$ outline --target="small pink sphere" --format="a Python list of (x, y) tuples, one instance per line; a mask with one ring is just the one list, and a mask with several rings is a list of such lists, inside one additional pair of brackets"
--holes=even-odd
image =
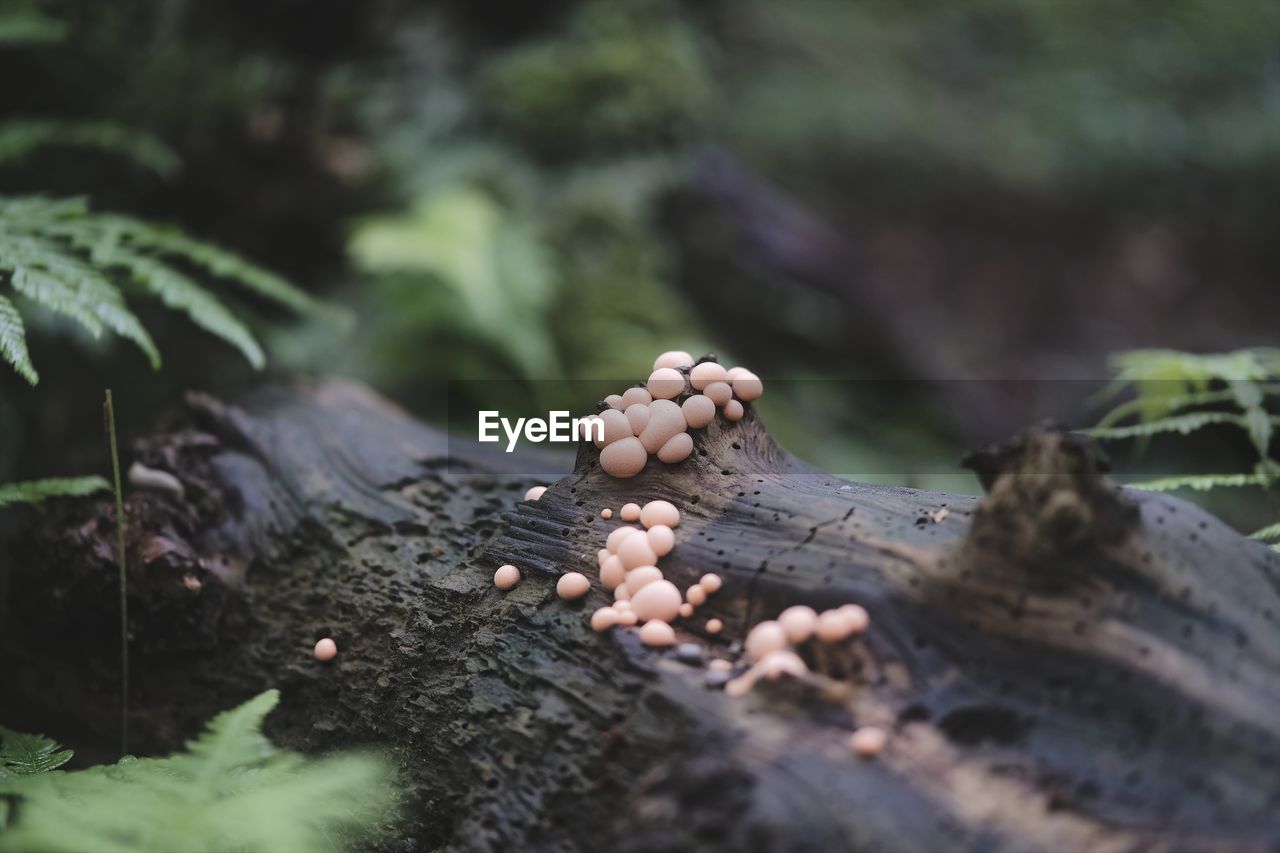
[(573, 600), (583, 597), (589, 591), (590, 583), (586, 576), (576, 572), (568, 572), (560, 577), (556, 586), (557, 593), (562, 599)]
[(642, 508), (640, 520), (644, 528), (651, 528), (656, 525), (663, 525), (675, 529), (680, 523), (680, 511), (671, 503), (664, 500), (655, 500), (649, 502)]
[(696, 394), (686, 399), (682, 405), (682, 411), (685, 417), (687, 425), (691, 428), (698, 429), (704, 428), (714, 420), (717, 405), (707, 396), (700, 394)]
[(646, 389), (637, 387), (632, 387), (623, 392), (622, 396), (624, 412), (634, 405), (647, 405), (652, 402), (652, 396)]
[(314, 649), (314, 655), (317, 660), (323, 662), (328, 662), (335, 658), (338, 650), (335, 641), (330, 638), (323, 638), (316, 643)]
[(674, 532), (666, 525), (658, 524), (649, 528), (646, 535), (650, 546), (659, 558), (670, 553), (674, 546), (675, 542)]
[(647, 584), (632, 595), (631, 602), (636, 615), (641, 621), (657, 620), (666, 622), (672, 620), (678, 616), (682, 598), (677, 587), (666, 580), (658, 580)]
[(621, 507), (620, 516), (623, 521), (633, 522), (639, 520), (641, 512), (641, 507), (635, 503), (626, 503)]
[(611, 553), (616, 553), (622, 541), (633, 534), (642, 532), (637, 528), (629, 526), (621, 526), (610, 532), (606, 540), (606, 549)]
[(742, 419), (745, 413), (743, 406), (738, 400), (734, 399), (729, 401), (723, 408), (723, 413), (726, 419), (732, 422), (736, 422)]
[(501, 590), (510, 590), (519, 583), (521, 579), (521, 575), (518, 569), (513, 565), (508, 564), (500, 567), (494, 574), (494, 585)]
[(699, 585), (695, 584), (686, 590), (686, 601), (695, 607), (701, 606), (706, 603), (707, 598), (706, 591)]
[(819, 639), (825, 643), (833, 643), (843, 641), (849, 634), (849, 621), (846, 615), (838, 610), (838, 609), (824, 611), (819, 615), (816, 626), (816, 632)]
[(672, 645), (675, 641), (675, 633), (673, 628), (666, 622), (659, 620), (650, 620), (640, 630), (640, 639), (645, 645), (655, 647), (663, 647)]
[(780, 614), (777, 621), (781, 624), (790, 642), (794, 644), (799, 644), (808, 640), (812, 635), (817, 625), (818, 615), (812, 608), (801, 605), (797, 605), (786, 609)]
[(854, 752), (860, 756), (867, 758), (875, 757), (881, 753), (887, 742), (887, 735), (884, 730), (874, 726), (863, 726), (852, 733), (849, 739), (849, 743)]
[(797, 677), (803, 677), (809, 672), (808, 667), (800, 657), (792, 651), (783, 649), (771, 652), (764, 657), (757, 665), (759, 675), (772, 680), (776, 679), (785, 674)]
[(626, 582), (626, 571), (617, 555), (611, 555), (605, 561), (600, 570), (600, 582), (606, 589), (615, 590)]
[(692, 386), (697, 390), (704, 390), (710, 383), (723, 382), (727, 379), (727, 370), (717, 362), (703, 362), (692, 367), (689, 375)]
[(601, 509), (600, 515), (603, 519), (607, 520), (612, 518), (613, 514), (612, 509), (608, 508)]
[(703, 391), (704, 395), (712, 401), (717, 406), (725, 406), (733, 399), (733, 393), (729, 384), (722, 381), (709, 383)]
[(534, 501), (539, 500), (542, 495), (546, 492), (548, 487), (544, 486), (534, 486), (527, 490), (525, 494), (525, 500), (530, 500)]
[(869, 615), (863, 607), (855, 604), (848, 604), (841, 607), (838, 611), (844, 615), (849, 633), (854, 634), (860, 633), (866, 630), (869, 625)]
[(646, 384), (649, 391), (654, 398), (669, 399), (676, 397), (684, 391), (685, 385), (685, 376), (673, 368), (659, 368), (652, 372)]
[(648, 536), (630, 536), (621, 542), (618, 547), (617, 556), (625, 569), (629, 570), (642, 566), (651, 566), (656, 564), (658, 556), (654, 549), (651, 545)]
[(625, 582), (628, 592), (633, 596), (647, 585), (653, 582), (662, 580), (664, 576), (662, 571), (654, 566), (640, 566), (625, 574)]
[(722, 585), (722, 580), (719, 575), (712, 573), (707, 573), (701, 577), (699, 584), (707, 594), (712, 594), (718, 591)]
[(694, 609), (692, 605), (686, 602), (679, 607), (679, 615), (684, 618), (688, 618), (692, 616), (694, 612)]
[(716, 618), (713, 618), (708, 620), (705, 626), (705, 629), (708, 634), (717, 634), (721, 632), (723, 628), (723, 624), (721, 620)]
[(605, 631), (617, 624), (619, 614), (612, 607), (605, 607), (594, 612), (591, 618), (591, 626), (594, 631), (599, 632)]
[(763, 390), (762, 382), (759, 377), (749, 371), (743, 371), (738, 374), (730, 377), (734, 394), (741, 400), (745, 402), (751, 402), (762, 396)]
[(779, 622), (768, 620), (758, 624), (749, 632), (744, 645), (745, 650), (749, 658), (754, 661), (760, 661), (768, 654), (787, 649), (788, 643), (786, 634)]
[(689, 353), (684, 351), (665, 351), (655, 359), (652, 370), (657, 370), (663, 368), (675, 368), (693, 364), (694, 360), (693, 356)]

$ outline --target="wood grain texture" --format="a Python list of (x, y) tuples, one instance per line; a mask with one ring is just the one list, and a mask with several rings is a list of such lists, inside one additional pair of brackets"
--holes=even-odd
[[(1191, 505), (1171, 498), (1117, 491), (1104, 482), (1096, 455), (1066, 435), (1037, 432), (977, 461), (990, 490), (984, 499), (847, 483), (802, 464), (775, 444), (755, 415), (700, 432), (692, 459), (618, 482), (599, 471), (595, 448), (539, 461), (564, 475), (531, 477), (527, 459), (466, 453), (358, 385), (327, 383), (263, 392), (234, 407), (195, 395), (185, 427), (139, 443), (135, 458), (178, 475), (188, 500), (152, 491), (129, 495), (135, 739), (140, 750), (170, 749), (213, 713), (272, 685), (284, 693), (268, 730), (285, 745), (313, 751), (365, 743), (389, 749), (402, 764), (407, 817), (397, 849), (1106, 850), (1273, 850), (1280, 837), (1280, 558)], [(5, 719), (37, 719), (74, 742), (110, 744), (115, 732), (110, 511), (102, 500), (68, 501), (6, 546), (9, 587), (0, 645), (9, 679), (0, 708)], [(770, 682), (737, 700), (705, 684), (706, 670), (641, 646), (633, 632), (592, 633), (587, 616), (612, 597), (599, 588), (572, 605), (555, 597), (554, 579), (570, 568), (595, 576), (595, 554), (614, 527), (598, 510), (658, 498), (670, 499), (685, 513), (663, 571), (682, 588), (712, 570), (726, 583), (679, 633), (731, 655), (749, 627), (791, 605), (863, 604), (873, 620), (864, 638), (802, 651), (815, 676)], [(851, 730), (876, 723), (892, 733), (880, 759), (856, 759), (846, 743)], [(525, 581), (506, 595), (492, 587), (493, 569), (508, 561), (522, 567)], [(333, 665), (316, 664), (309, 651), (319, 636), (334, 636), (341, 651)], [(536, 482), (555, 483), (537, 503), (520, 500)], [(714, 639), (702, 631), (711, 616), (727, 627)]]

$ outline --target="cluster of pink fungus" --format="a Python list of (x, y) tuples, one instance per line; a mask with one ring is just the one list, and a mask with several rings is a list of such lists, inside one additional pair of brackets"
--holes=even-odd
[(632, 503), (625, 504), (618, 514), (626, 522), (640, 521), (641, 528), (624, 524), (611, 532), (597, 555), (601, 584), (614, 593), (614, 604), (598, 609), (591, 617), (591, 626), (597, 631), (605, 631), (616, 626), (629, 627), (640, 624), (640, 639), (647, 645), (658, 647), (675, 644), (675, 633), (670, 623), (679, 617), (690, 618), (697, 607), (705, 603), (708, 594), (720, 588), (720, 577), (709, 573), (683, 593), (656, 565), (660, 558), (670, 553), (675, 545), (675, 529), (680, 523), (680, 511), (667, 500), (654, 500), (642, 506)]
[(651, 455), (668, 465), (686, 460), (693, 451), (693, 439), (687, 430), (705, 428), (714, 420), (718, 408), (728, 422), (736, 422), (746, 414), (743, 405), (760, 398), (764, 387), (758, 376), (743, 367), (727, 369), (710, 357), (696, 363), (692, 355), (681, 350), (662, 353), (655, 361), (652, 372), (646, 384), (605, 398), (606, 408), (596, 416), (603, 422), (603, 436), (594, 443), (601, 449), (600, 464), (605, 472), (620, 479), (633, 477), (644, 469)]
[(869, 624), (869, 617), (865, 609), (855, 604), (847, 604), (820, 613), (808, 606), (800, 605), (789, 607), (781, 612), (776, 620), (766, 620), (755, 625), (748, 634), (744, 643), (744, 650), (752, 665), (747, 671), (725, 685), (726, 693), (733, 696), (745, 695), (761, 678), (775, 679), (785, 674), (801, 677), (809, 672), (803, 659), (795, 652), (795, 648), (815, 639), (824, 643), (837, 643), (866, 630)]

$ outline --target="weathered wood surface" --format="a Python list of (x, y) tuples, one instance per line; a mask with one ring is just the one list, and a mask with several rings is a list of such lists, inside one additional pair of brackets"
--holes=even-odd
[[(630, 482), (607, 478), (589, 447), (538, 502), (520, 502), (531, 478), (506, 455), (446, 459), (448, 440), (355, 385), (331, 383), (259, 394), (236, 407), (194, 396), (187, 427), (137, 444), (136, 458), (179, 475), (187, 498), (149, 491), (129, 495), (133, 656), (132, 728), (139, 751), (171, 748), (213, 713), (272, 685), (284, 693), (269, 729), (283, 743), (311, 751), (365, 743), (388, 747), (403, 765), (407, 819), (398, 849), (1105, 850), (1276, 850), (1280, 839), (1280, 559), (1191, 505), (1166, 497), (1117, 493), (1103, 482), (1093, 455), (1070, 439), (1043, 432), (974, 462), (991, 486), (985, 500), (847, 483), (801, 464), (774, 444), (754, 415), (704, 431), (694, 457), (675, 468), (655, 463)], [(106, 501), (68, 502), (5, 547), (9, 577), (0, 647), (6, 677), (0, 715), (110, 750), (116, 730), (112, 529)], [(816, 677), (772, 682), (737, 700), (704, 685), (704, 670), (642, 647), (632, 632), (592, 633), (587, 616), (607, 593), (568, 605), (554, 595), (554, 578), (566, 568), (595, 573), (595, 553), (612, 527), (597, 510), (660, 497), (685, 511), (663, 571), (682, 587), (709, 570), (723, 574), (726, 585), (681, 630), (726, 650), (754, 623), (792, 604), (863, 603), (873, 621), (864, 639), (804, 651)], [(855, 759), (845, 742), (853, 727), (870, 722), (893, 733), (879, 760)], [(493, 568), (510, 560), (525, 570), (525, 582), (506, 595), (492, 587)], [(342, 649), (334, 665), (316, 664), (309, 648), (326, 634)], [(717, 639), (700, 634), (712, 615), (727, 625)]]

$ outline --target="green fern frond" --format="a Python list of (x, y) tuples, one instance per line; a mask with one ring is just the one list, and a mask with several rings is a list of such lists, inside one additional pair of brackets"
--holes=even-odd
[(93, 261), (125, 270), (132, 280), (145, 287), (147, 291), (161, 300), (166, 307), (184, 312), (192, 322), (236, 347), (257, 370), (265, 365), (265, 354), (249, 330), (218, 300), (188, 277), (159, 261), (118, 247), (101, 246), (93, 254)]
[(1207, 491), (1222, 487), (1240, 487), (1257, 486), (1262, 484), (1261, 478), (1255, 474), (1214, 474), (1177, 476), (1130, 484), (1130, 488), (1148, 491), (1170, 491), (1178, 489), (1187, 488), (1197, 491)]
[(1278, 522), (1251, 533), (1249, 538), (1267, 541), (1276, 540), (1280, 540), (1280, 522)]
[(1150, 436), (1170, 432), (1187, 435), (1205, 426), (1212, 424), (1229, 423), (1242, 426), (1242, 420), (1240, 415), (1227, 412), (1195, 412), (1119, 427), (1098, 427), (1081, 430), (1081, 432), (1092, 437), (1104, 439), (1121, 439)]
[(0, 781), (52, 771), (65, 764), (73, 755), (72, 750), (64, 748), (56, 742), (41, 735), (21, 734), (0, 725)]
[(0, 508), (15, 504), (37, 504), (52, 497), (79, 497), (88, 495), (111, 488), (106, 480), (98, 476), (87, 476), (75, 478), (54, 478), (7, 484), (0, 484)]
[(1114, 355), (1110, 360), (1118, 382), (1134, 382), (1153, 381), (1181, 383), (1192, 388), (1204, 388), (1209, 382), (1234, 380), (1258, 382), (1280, 377), (1280, 348), (1250, 348), (1227, 353), (1202, 355), (1172, 350), (1153, 349), (1127, 351)]
[[(333, 318), (341, 312), (320, 303), (276, 275), (215, 246), (191, 238), (170, 227), (151, 225), (128, 217), (90, 212), (83, 199), (12, 198), (0, 196), (0, 285), (6, 277), (11, 287), (22, 295), (74, 320), (96, 337), (104, 328), (135, 343), (157, 368), (161, 361), (153, 341), (126, 303), (116, 282), (133, 282), (171, 308), (185, 312), (194, 323), (236, 347), (256, 369), (265, 365), (265, 355), (249, 329), (212, 293), (189, 274), (192, 268), (235, 283), (251, 292), (294, 311)], [(15, 309), (5, 313), (0, 354), (34, 384), (38, 379), (27, 353), (22, 325)]]
[(34, 9), (11, 9), (0, 13), (0, 47), (31, 46), (57, 44), (66, 37), (67, 27), (63, 21), (48, 16)]
[(216, 716), (205, 733), (190, 743), (186, 752), (159, 759), (123, 758), (118, 764), (71, 772), (58, 771), (0, 782), (0, 793), (18, 798), (10, 824), (0, 834), (0, 851), (107, 849), (129, 851), (224, 849), (244, 851), (312, 850), (368, 845), (375, 830), (386, 828), (384, 812), (393, 799), (388, 765), (373, 756), (354, 754), (315, 759), (275, 749), (261, 733), (262, 719), (278, 703), (277, 691), (268, 691), (234, 710)]
[(17, 310), (9, 300), (0, 294), (0, 357), (14, 366), (17, 372), (33, 386), (37, 384), (39, 377), (31, 361), (26, 344), (24, 324)]
[(94, 149), (120, 156), (162, 176), (170, 176), (178, 170), (181, 161), (174, 151), (149, 134), (131, 130), (109, 122), (46, 120), (12, 120), (0, 124), (0, 164), (11, 163), (29, 156), (36, 151), (52, 147), (69, 147)]
[[(1217, 405), (1233, 402), (1236, 396), (1232, 390), (1219, 390), (1170, 395), (1162, 400), (1163, 406), (1169, 413), (1182, 409), (1202, 406)], [(1097, 427), (1103, 428), (1112, 426), (1126, 418), (1142, 414), (1146, 402), (1139, 397), (1117, 405), (1109, 411), (1099, 420)]]
[(10, 285), (19, 293), (55, 311), (79, 321), (96, 339), (104, 326), (116, 334), (135, 343), (147, 356), (153, 368), (159, 368), (161, 360), (156, 346), (135, 315), (128, 309), (118, 288), (95, 267), (66, 252), (57, 243), (39, 236), (12, 236), (0, 231), (0, 271), (10, 272)]
[(298, 313), (315, 315), (334, 314), (334, 309), (321, 303), (275, 274), (215, 245), (189, 237), (175, 228), (149, 224), (122, 215), (101, 214), (94, 217), (92, 222), (85, 221), (67, 235), (82, 245), (92, 245), (97, 241), (118, 239), (123, 245), (132, 246), (142, 253), (166, 255), (189, 262), (220, 278), (239, 284), (249, 291)]

